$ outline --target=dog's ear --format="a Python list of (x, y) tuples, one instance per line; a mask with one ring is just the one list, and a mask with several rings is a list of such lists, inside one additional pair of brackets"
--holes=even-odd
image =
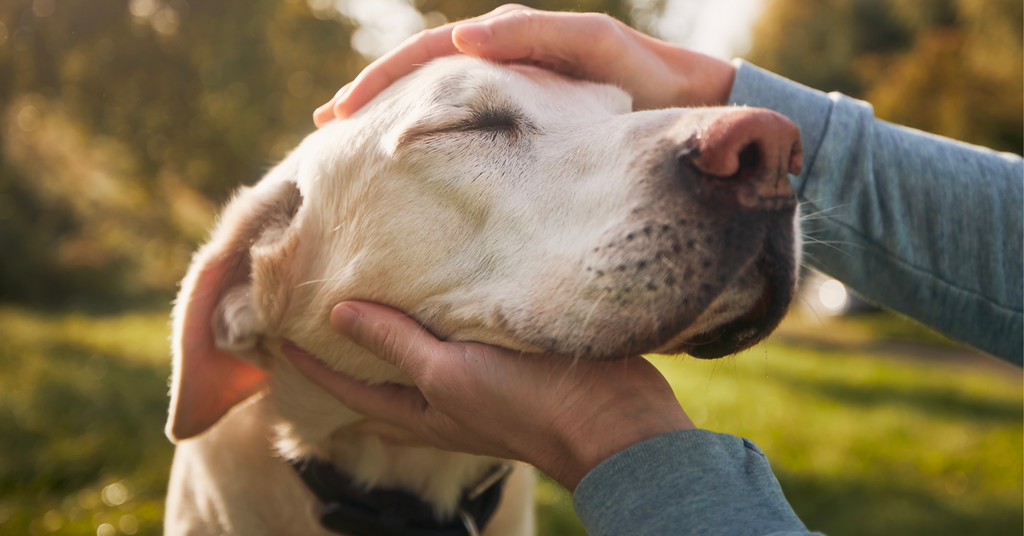
[(165, 433), (173, 442), (189, 438), (205, 431), (235, 405), (265, 387), (266, 373), (260, 365), (261, 355), (256, 347), (269, 319), (253, 304), (278, 301), (272, 296), (256, 296), (257, 290), (252, 283), (254, 270), (261, 276), (280, 269), (287, 250), (294, 245), (293, 224), (303, 200), (295, 183), (280, 178), (287, 173), (279, 167), (253, 188), (243, 188), (225, 208), (210, 241), (198, 251), (182, 284), (174, 307), (172, 345), (174, 358), (169, 415)]

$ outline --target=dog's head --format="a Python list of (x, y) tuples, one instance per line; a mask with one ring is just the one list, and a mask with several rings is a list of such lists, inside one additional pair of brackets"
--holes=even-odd
[[(175, 370), (169, 435), (182, 439), (205, 430), (233, 404), (264, 386), (269, 371), (275, 390), (312, 391), (276, 352), (281, 339), (290, 338), (341, 372), (370, 381), (404, 381), (399, 371), (349, 343), (328, 327), (329, 310), (342, 299), (377, 301), (410, 313), (441, 339), (482, 341), (528, 352), (549, 352), (573, 358), (605, 360), (652, 352), (686, 352), (700, 358), (720, 357), (744, 349), (765, 337), (784, 315), (795, 289), (798, 249), (794, 227), (796, 206), (787, 175), (800, 167), (799, 135), (794, 125), (771, 111), (734, 108), (673, 109), (632, 113), (630, 96), (615, 87), (570, 80), (536, 68), (499, 66), (463, 57), (437, 60), (394, 85), (351, 119), (333, 122), (313, 134), (256, 186), (242, 190), (225, 210), (210, 242), (196, 256), (175, 306)], [(299, 410), (332, 415), (328, 400), (302, 393)]]

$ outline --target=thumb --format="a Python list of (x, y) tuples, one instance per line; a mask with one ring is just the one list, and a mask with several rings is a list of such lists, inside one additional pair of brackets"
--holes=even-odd
[(442, 343), (406, 314), (382, 305), (364, 302), (342, 302), (332, 310), (330, 318), (332, 327), (355, 343), (368, 350), (380, 359), (392, 364), (416, 380), (423, 377), (433, 357), (445, 352)]
[(427, 402), (417, 388), (391, 384), (368, 385), (332, 370), (314, 356), (289, 341), (285, 341), (281, 347), (281, 351), (302, 374), (336, 398), (351, 409), (361, 414), (414, 432), (420, 429), (423, 422), (423, 413), (428, 406)]

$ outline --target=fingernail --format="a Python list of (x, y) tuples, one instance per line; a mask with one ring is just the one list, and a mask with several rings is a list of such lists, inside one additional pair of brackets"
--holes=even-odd
[(334, 329), (344, 335), (350, 335), (354, 328), (355, 324), (359, 321), (360, 317), (359, 313), (354, 309), (344, 304), (339, 304), (331, 311), (331, 323)]
[(476, 23), (457, 25), (453, 30), (453, 36), (459, 40), (478, 45), (486, 43), (490, 40), (492, 36), (490, 28), (486, 24)]

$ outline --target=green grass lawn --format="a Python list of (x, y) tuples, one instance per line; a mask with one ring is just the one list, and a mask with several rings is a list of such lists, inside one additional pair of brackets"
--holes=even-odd
[[(1018, 535), (1024, 532), (1023, 393), (1021, 371), (948, 357), (961, 351), (948, 345), (914, 346), (912, 356), (898, 355), (905, 347), (872, 344), (872, 333), (899, 339), (901, 321), (878, 315), (867, 320), (788, 321), (779, 338), (736, 357), (707, 363), (683, 357), (652, 358), (673, 384), (684, 407), (700, 427), (751, 438), (767, 453), (791, 503), (810, 528), (835, 536), (850, 534), (938, 535), (997, 534)], [(0, 535), (72, 534), (76, 535), (159, 534), (164, 490), (173, 449), (162, 434), (169, 370), (166, 312), (101, 317), (41, 313), (15, 308), (0, 308)], [(583, 534), (566, 492), (548, 480), (537, 485), (541, 535)], [(807, 345), (806, 334), (826, 334)]]

